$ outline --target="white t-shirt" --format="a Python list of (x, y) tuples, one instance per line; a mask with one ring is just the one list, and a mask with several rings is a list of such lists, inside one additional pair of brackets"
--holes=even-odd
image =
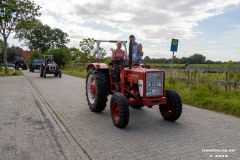
[(132, 46), (132, 50), (133, 60), (134, 62), (138, 62), (138, 60), (142, 60), (142, 56), (139, 54), (138, 45), (140, 44), (136, 43)]

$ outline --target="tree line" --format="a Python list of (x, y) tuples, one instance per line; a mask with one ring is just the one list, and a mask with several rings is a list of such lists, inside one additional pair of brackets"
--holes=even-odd
[[(43, 55), (52, 55), (54, 56), (54, 60), (59, 66), (64, 68), (67, 62), (68, 63), (74, 63), (72, 62), (81, 63), (85, 63), (96, 62), (97, 60), (97, 49), (93, 38), (87, 38), (89, 39), (84, 39), (79, 42), (79, 48), (74, 47), (70, 47), (70, 48), (64, 45), (51, 49), (46, 50), (43, 52), (39, 50), (33, 50), (33, 52), (30, 59), (35, 58), (43, 57)], [(9, 62), (13, 62), (16, 55), (16, 52), (17, 46), (12, 45), (14, 46), (8, 47), (7, 48), (7, 61)], [(100, 47), (99, 49), (100, 53), (100, 57), (104, 62), (107, 58), (105, 57), (107, 53), (104, 49)], [(4, 41), (0, 40), (0, 61), (3, 57), (3, 46), (3, 42)]]
[[(181, 64), (187, 64), (185, 65), (192, 64), (219, 64), (224, 63), (226, 62), (218, 61), (206, 60), (206, 57), (200, 54), (196, 54), (198, 53), (192, 55), (188, 57), (186, 57), (178, 58), (174, 57), (174, 63)], [(149, 56), (145, 56), (147, 57), (144, 57), (143, 61), (147, 63), (164, 63), (168, 64), (172, 62), (172, 58), (166, 59), (168, 58), (150, 58)]]

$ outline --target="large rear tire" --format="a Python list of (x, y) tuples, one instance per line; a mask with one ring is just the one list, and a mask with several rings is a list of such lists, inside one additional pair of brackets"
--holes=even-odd
[(62, 73), (59, 69), (59, 71), (58, 75), (60, 79), (62, 77)]
[(104, 72), (93, 70), (88, 70), (88, 73), (86, 79), (86, 94), (89, 107), (93, 112), (101, 112), (105, 109), (107, 100), (108, 92), (108, 88), (107, 79)]
[(177, 120), (181, 115), (182, 111), (182, 104), (181, 99), (177, 92), (176, 92), (173, 90), (166, 90), (166, 93), (167, 103), (168, 104), (159, 106), (160, 111), (162, 116), (165, 120), (173, 122)]
[(123, 128), (127, 126), (129, 121), (129, 109), (128, 105), (127, 100), (121, 93), (117, 92), (118, 93), (114, 93), (111, 98), (110, 109), (111, 111), (111, 115), (114, 125), (119, 128)]
[(45, 66), (41, 65), (39, 69), (40, 75), (40, 77), (43, 77), (43, 67)]

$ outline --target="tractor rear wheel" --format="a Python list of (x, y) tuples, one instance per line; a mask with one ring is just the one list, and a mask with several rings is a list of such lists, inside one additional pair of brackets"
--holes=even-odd
[(166, 90), (166, 92), (167, 104), (165, 105), (160, 105), (159, 107), (161, 114), (165, 120), (170, 121), (172, 122), (176, 120), (181, 116), (182, 110), (182, 104), (181, 99), (177, 92), (176, 92), (173, 90)]
[(101, 112), (105, 109), (107, 100), (108, 92), (108, 88), (107, 79), (104, 72), (93, 70), (88, 70), (88, 72), (86, 80), (86, 94), (89, 107), (93, 112)]
[(45, 66), (41, 65), (39, 69), (40, 75), (40, 77), (43, 77), (43, 67)]
[(112, 94), (110, 105), (111, 115), (114, 125), (119, 128), (123, 128), (127, 126), (129, 121), (129, 109), (128, 105), (127, 100), (124, 96), (124, 95), (119, 92)]

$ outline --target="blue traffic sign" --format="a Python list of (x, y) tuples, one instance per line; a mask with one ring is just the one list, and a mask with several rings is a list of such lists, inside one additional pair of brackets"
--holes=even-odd
[(178, 46), (178, 41), (180, 40), (176, 39), (172, 39), (170, 51), (175, 52), (177, 52)]

